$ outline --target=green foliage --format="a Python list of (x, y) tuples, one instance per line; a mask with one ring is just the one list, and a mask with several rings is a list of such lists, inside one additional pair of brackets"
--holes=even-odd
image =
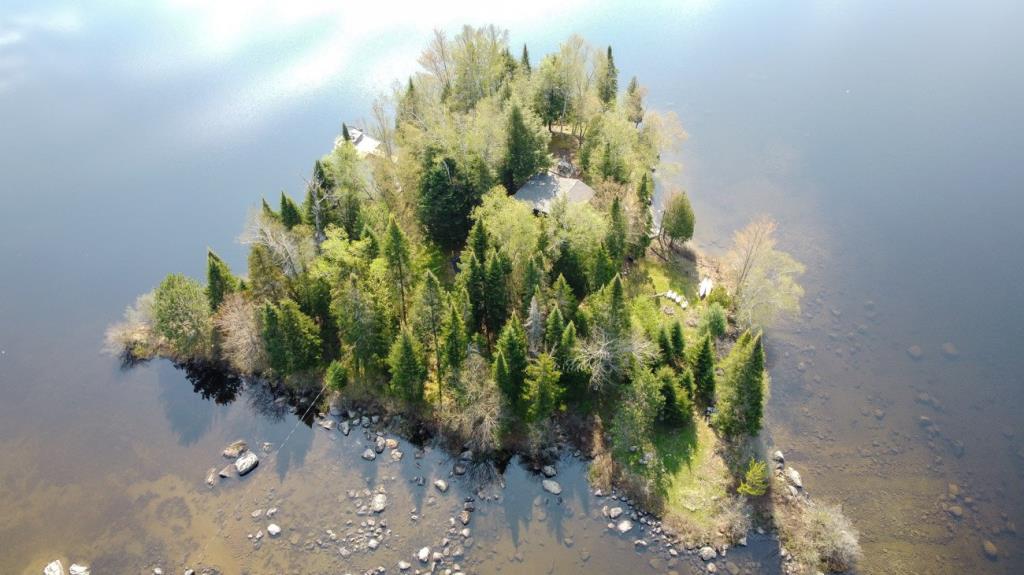
[(598, 250), (595, 256), (590, 285), (601, 287), (606, 285), (615, 277), (618, 268), (614, 263), (605, 246), (601, 246)]
[(382, 313), (375, 298), (372, 285), (363, 282), (352, 274), (339, 288), (332, 303), (333, 314), (337, 319), (339, 332), (344, 349), (350, 355), (357, 375), (364, 375), (381, 362), (387, 353), (388, 331), (386, 316)]
[(677, 320), (672, 324), (671, 331), (671, 340), (674, 357), (678, 359), (682, 359), (685, 349), (685, 342), (682, 324)]
[(653, 451), (651, 440), (656, 422), (664, 404), (664, 398), (661, 392), (661, 383), (655, 375), (645, 368), (637, 367), (633, 370), (631, 382), (624, 391), (611, 425), (613, 451), (620, 460), (636, 464), (645, 452)]
[(562, 277), (571, 288), (575, 298), (580, 299), (586, 296), (589, 291), (589, 284), (587, 270), (584, 259), (577, 248), (568, 243), (563, 243), (559, 254), (552, 267), (552, 274)]
[(538, 255), (529, 259), (526, 265), (523, 276), (522, 288), (520, 294), (520, 298), (521, 304), (518, 310), (524, 314), (528, 313), (530, 302), (537, 293), (543, 293), (544, 287), (544, 274), (543, 263)]
[(661, 385), (660, 392), (663, 398), (663, 402), (658, 419), (664, 424), (674, 428), (680, 428), (692, 423), (692, 406), (688, 394), (680, 383), (680, 378), (672, 368), (664, 366), (657, 371), (656, 375)]
[(410, 403), (421, 403), (424, 396), (424, 385), (427, 375), (427, 370), (422, 351), (411, 332), (406, 329), (401, 332), (392, 345), (388, 357), (388, 364), (391, 374), (391, 390), (397, 396)]
[(619, 198), (616, 196), (613, 200), (609, 212), (609, 228), (604, 243), (608, 253), (617, 268), (623, 264), (626, 253), (626, 244), (628, 228), (626, 217)]
[(727, 327), (726, 313), (722, 306), (717, 302), (712, 302), (705, 307), (702, 313), (699, 329), (701, 333), (707, 334), (715, 338), (720, 338), (725, 334)]
[(693, 365), (694, 389), (694, 400), (700, 407), (707, 407), (714, 404), (715, 396), (715, 359), (714, 350), (710, 337), (706, 336), (701, 341)]
[(328, 389), (337, 392), (345, 388), (348, 382), (349, 376), (348, 369), (340, 362), (334, 359), (328, 366), (325, 373), (324, 382)]
[[(450, 157), (435, 159), (435, 153), (427, 153), (418, 195), (417, 216), (427, 236), (445, 250), (451, 252), (463, 243), (471, 226), (470, 215), (473, 208), (479, 204), (482, 190), (475, 185), (470, 173), (454, 159)], [(483, 170), (477, 161), (467, 166), (471, 170)]]
[(662, 220), (662, 233), (671, 240), (685, 242), (692, 238), (694, 231), (695, 217), (686, 192), (677, 192), (668, 198)]
[(562, 274), (558, 274), (557, 278), (551, 288), (551, 300), (557, 308), (561, 311), (564, 318), (570, 320), (575, 316), (577, 305), (577, 301), (575, 294), (565, 278)]
[(537, 120), (532, 119), (532, 111), (521, 109), (517, 103), (513, 103), (508, 117), (507, 132), (506, 154), (502, 171), (504, 183), (509, 190), (517, 190), (532, 176), (550, 165), (550, 158), (547, 153), (548, 138)]
[(298, 207), (292, 199), (282, 192), (280, 202), (280, 219), (287, 229), (290, 229), (297, 225), (302, 223), (302, 217)]
[(706, 305), (718, 304), (724, 310), (730, 309), (733, 302), (726, 289), (723, 285), (719, 284), (714, 286), (709, 294), (705, 298)]
[(153, 305), (154, 326), (157, 333), (167, 340), (174, 354), (181, 357), (206, 357), (211, 342), (212, 326), (210, 302), (204, 289), (199, 282), (180, 274), (169, 274), (156, 289)]
[(404, 325), (407, 315), (407, 298), (412, 286), (412, 267), (411, 254), (408, 240), (392, 215), (389, 222), (383, 247), (383, 253), (389, 277), (393, 284), (396, 299), (399, 305), (399, 316)]
[(483, 291), (484, 311), (484, 322), (489, 334), (497, 334), (506, 322), (509, 311), (509, 295), (507, 273), (507, 265), (498, 251), (492, 251), (486, 263), (485, 286)]
[(274, 260), (273, 256), (267, 247), (258, 244), (251, 247), (248, 259), (248, 280), (251, 292), (256, 300), (275, 301), (287, 295), (287, 279), (281, 268)]
[(643, 99), (645, 91), (639, 84), (635, 76), (631, 79), (627, 89), (625, 103), (625, 107), (628, 119), (637, 126), (643, 121), (645, 111), (644, 106)]
[(444, 330), (447, 297), (433, 272), (427, 271), (418, 291), (413, 317), (414, 332), (419, 340), (425, 342), (428, 350), (433, 352), (434, 367), (438, 385), (441, 385), (444, 367), (442, 359), (442, 338)]
[(264, 303), (261, 320), (262, 334), (270, 366), (281, 377), (316, 368), (321, 358), (321, 342), (315, 322), (301, 311), (298, 304), (287, 297), (276, 304)]
[(608, 46), (606, 55), (598, 82), (598, 95), (602, 102), (606, 105), (613, 103), (616, 97), (618, 90), (618, 71), (614, 62), (611, 46)]
[(726, 360), (722, 398), (715, 422), (721, 432), (728, 437), (737, 437), (741, 435), (755, 435), (760, 431), (763, 417), (763, 405), (766, 386), (767, 375), (761, 334), (751, 335), (747, 332), (737, 341)]
[(239, 290), (239, 281), (231, 272), (226, 263), (216, 254), (212, 250), (208, 250), (207, 265), (207, 283), (206, 292), (211, 310), (216, 310), (220, 305), (226, 296)]
[(558, 407), (561, 395), (559, 384), (561, 374), (553, 357), (546, 353), (542, 353), (527, 367), (526, 390), (528, 407), (527, 412), (527, 420), (534, 423), (546, 421), (552, 416)]
[(501, 333), (497, 343), (497, 357), (494, 368), (494, 376), (499, 388), (507, 400), (514, 413), (521, 417), (526, 415), (524, 396), (527, 361), (527, 344), (525, 331), (517, 314), (512, 314)]
[(561, 311), (558, 307), (554, 307), (547, 317), (544, 336), (546, 349), (557, 355), (557, 350), (565, 328), (565, 322)]
[(738, 488), (738, 492), (749, 497), (759, 497), (764, 495), (768, 489), (768, 474), (766, 462), (752, 458), (749, 460), (745, 474), (744, 479)]
[(650, 244), (653, 231), (653, 215), (650, 207), (653, 201), (654, 189), (653, 181), (649, 178), (646, 169), (642, 174), (640, 182), (637, 188), (637, 207), (632, 219), (633, 234), (629, 247), (629, 251), (632, 257), (638, 259), (642, 258)]
[(663, 362), (668, 363), (672, 363), (675, 359), (676, 356), (671, 342), (668, 330), (664, 328), (661, 328), (658, 333), (658, 339), (657, 341)]
[(527, 45), (524, 43), (519, 64), (521, 69), (528, 73), (531, 71), (531, 67)]
[(456, 374), (461, 368), (466, 358), (467, 340), (464, 328), (464, 321), (455, 302), (450, 302), (447, 317), (444, 325), (443, 348), (443, 363), (447, 371), (451, 374)]

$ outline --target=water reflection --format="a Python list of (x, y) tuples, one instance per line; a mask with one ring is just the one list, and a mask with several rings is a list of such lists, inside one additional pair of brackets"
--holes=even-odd
[[(159, 361), (154, 364), (157, 377), (158, 398), (171, 429), (178, 439), (179, 445), (188, 446), (195, 444), (209, 431), (218, 413), (218, 405), (229, 403), (235, 398), (238, 388), (226, 385), (227, 379), (208, 376), (204, 376), (200, 373), (193, 375), (166, 361)], [(211, 397), (219, 398), (216, 403), (209, 401)]]

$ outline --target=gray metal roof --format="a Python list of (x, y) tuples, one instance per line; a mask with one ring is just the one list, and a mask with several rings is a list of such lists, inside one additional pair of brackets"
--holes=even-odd
[(549, 214), (550, 205), (558, 196), (563, 195), (571, 202), (587, 202), (591, 200), (596, 192), (581, 180), (565, 177), (549, 172), (543, 172), (532, 177), (513, 195), (518, 199), (530, 202), (536, 211)]

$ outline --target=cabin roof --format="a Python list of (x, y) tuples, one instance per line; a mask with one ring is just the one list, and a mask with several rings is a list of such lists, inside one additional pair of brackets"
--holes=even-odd
[(543, 172), (533, 176), (514, 194), (516, 198), (531, 203), (535, 211), (547, 214), (550, 210), (551, 203), (558, 197), (564, 195), (569, 202), (581, 203), (590, 201), (595, 195), (594, 190), (581, 180), (560, 176), (551, 172)]
[[(352, 143), (360, 157), (364, 157), (370, 154), (376, 154), (381, 144), (379, 141), (365, 133), (364, 131), (358, 128), (348, 127), (348, 130)], [(334, 145), (339, 145), (342, 137), (339, 136)]]

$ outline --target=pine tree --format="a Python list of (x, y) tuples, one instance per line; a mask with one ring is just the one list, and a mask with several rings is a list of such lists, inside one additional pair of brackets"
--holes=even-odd
[(250, 251), (248, 259), (248, 279), (250, 287), (250, 291), (257, 300), (264, 300), (275, 301), (285, 296), (286, 292), (287, 282), (285, 275), (281, 269), (274, 261), (273, 257), (268, 248), (262, 245), (253, 245)]
[(407, 322), (407, 295), (411, 288), (411, 276), (412, 268), (410, 250), (406, 236), (398, 226), (393, 215), (389, 221), (383, 250), (389, 276), (394, 284), (395, 294), (399, 304), (400, 318), (403, 325)]
[(554, 303), (561, 311), (564, 319), (570, 320), (575, 316), (577, 300), (572, 289), (563, 275), (559, 274), (551, 289), (551, 298)]
[(672, 368), (667, 366), (659, 369), (657, 375), (661, 383), (660, 393), (664, 399), (659, 415), (659, 420), (663, 423), (672, 427), (677, 428), (687, 425), (692, 420), (692, 409), (688, 395), (683, 392), (679, 385), (678, 377)]
[(545, 328), (545, 346), (548, 352), (557, 355), (557, 351), (565, 326), (563, 315), (558, 307), (554, 307), (548, 315)]
[(275, 304), (265, 303), (262, 312), (262, 334), (271, 368), (279, 375), (284, 376), (311, 369), (319, 364), (321, 357), (321, 341), (316, 323), (308, 316), (301, 311), (297, 303), (290, 299), (285, 298)]
[(685, 340), (682, 325), (678, 320), (671, 326), (671, 342), (674, 358), (678, 359), (682, 359), (685, 349)]
[(465, 360), (467, 344), (463, 319), (456, 304), (453, 300), (449, 305), (448, 315), (444, 327), (444, 338), (442, 343), (443, 353), (443, 363), (447, 372), (451, 376), (458, 374)]
[(537, 134), (533, 132), (524, 117), (524, 112), (517, 103), (513, 103), (510, 111), (507, 125), (506, 154), (503, 168), (504, 180), (507, 189), (511, 191), (518, 190), (526, 181), (549, 163), (547, 152), (547, 142)]
[(351, 354), (356, 375), (364, 375), (386, 355), (388, 338), (386, 326), (382, 315), (374, 304), (371, 294), (353, 273), (341, 288), (333, 304), (334, 315), (337, 319), (339, 333), (344, 346)]
[(470, 311), (470, 321), (473, 331), (479, 331), (485, 326), (486, 316), (487, 272), (482, 259), (478, 259), (475, 253), (470, 253), (464, 284), (464, 288), (467, 294)]
[(522, 414), (525, 378), (527, 363), (527, 344), (525, 332), (517, 314), (513, 313), (511, 317), (505, 325), (498, 340), (497, 347), (499, 356), (506, 372), (503, 380), (498, 378), (499, 373), (496, 361), (495, 370), (495, 378), (501, 390), (517, 414)]
[(609, 213), (609, 228), (604, 243), (609, 255), (614, 263), (617, 269), (623, 264), (626, 253), (626, 243), (628, 227), (625, 214), (621, 205), (620, 199), (615, 197), (611, 205)]
[(345, 366), (340, 362), (334, 359), (328, 366), (325, 373), (324, 383), (327, 388), (333, 391), (340, 391), (346, 387), (348, 380), (348, 371)]
[(262, 211), (263, 215), (272, 219), (278, 219), (278, 214), (271, 208), (266, 199), (262, 199)]
[(629, 247), (632, 257), (639, 259), (643, 257), (651, 243), (653, 231), (653, 215), (651, 209), (651, 205), (653, 201), (653, 184), (646, 171), (642, 175), (637, 191), (638, 208), (635, 213), (633, 226), (636, 232), (634, 240)]
[(475, 169), (479, 169), (479, 164), (472, 161), (458, 161), (451, 157), (438, 157), (438, 153), (429, 150), (424, 156), (423, 171), (420, 181), (418, 201), (416, 205), (417, 216), (426, 235), (442, 248), (450, 253), (463, 243), (470, 229), (472, 209), (479, 204), (482, 192), (489, 187), (488, 182), (478, 183), (474, 181)]
[(344, 122), (342, 125), (342, 135), (345, 142), (351, 142), (352, 140), (349, 130), (346, 124)]
[(694, 398), (696, 403), (702, 407), (707, 407), (714, 404), (715, 394), (715, 377), (714, 354), (710, 338), (706, 336), (702, 339), (693, 367), (694, 385)]
[(586, 296), (589, 290), (587, 269), (582, 256), (569, 242), (564, 242), (560, 249), (559, 255), (552, 267), (552, 275), (561, 275), (571, 288), (573, 293), (578, 300)]
[(238, 279), (233, 275), (225, 262), (211, 250), (208, 250), (207, 264), (207, 283), (206, 292), (210, 305), (211, 310), (215, 311), (227, 295), (238, 291), (239, 287)]
[(763, 417), (763, 402), (766, 383), (765, 361), (761, 334), (751, 335), (747, 332), (737, 342), (726, 361), (723, 401), (716, 422), (723, 434), (729, 437), (736, 437), (740, 435), (755, 435), (760, 431)]
[(526, 390), (528, 407), (525, 414), (528, 421), (536, 423), (546, 421), (554, 414), (558, 407), (561, 395), (559, 383), (562, 374), (558, 369), (555, 361), (548, 353), (542, 353), (527, 368)]
[(409, 329), (403, 329), (399, 336), (392, 345), (388, 358), (388, 363), (391, 373), (391, 388), (393, 393), (407, 402), (416, 404), (422, 402), (424, 395), (424, 382), (427, 375), (427, 371), (421, 349)]
[(606, 285), (615, 277), (617, 268), (605, 245), (600, 245), (595, 255), (591, 282), (592, 285), (602, 287)]
[(528, 314), (531, 299), (539, 293), (543, 293), (544, 286), (543, 283), (543, 265), (539, 255), (528, 260), (523, 273), (523, 284), (522, 291), (520, 295), (520, 312), (524, 314)]
[(420, 287), (415, 308), (415, 319), (414, 324), (419, 340), (428, 342), (428, 346), (433, 351), (436, 382), (438, 386), (438, 402), (442, 400), (441, 391), (443, 372), (441, 336), (442, 337), (446, 297), (438, 280), (434, 274), (428, 270)]
[(658, 337), (658, 345), (664, 363), (669, 364), (673, 363), (676, 357), (671, 342), (668, 330), (663, 327), (659, 330)]
[(610, 285), (610, 290), (609, 301), (607, 333), (613, 338), (628, 337), (630, 332), (630, 312), (626, 304), (624, 290), (620, 276), (617, 274), (612, 281)]
[(618, 88), (618, 71), (614, 62), (611, 46), (608, 46), (604, 74), (598, 81), (598, 86), (599, 96), (601, 100), (606, 106), (614, 102)]
[(485, 262), (489, 252), (489, 237), (485, 225), (482, 220), (478, 220), (474, 224), (471, 229), (469, 234), (468, 243), (473, 253), (479, 262)]
[(643, 101), (644, 91), (640, 86), (635, 75), (630, 81), (627, 90), (625, 101), (626, 110), (628, 119), (637, 127), (643, 121), (644, 113), (644, 106)]
[(505, 323), (508, 316), (508, 285), (506, 267), (499, 252), (492, 250), (487, 260), (484, 293), (484, 311), (485, 325), (489, 334), (497, 334)]
[(527, 46), (524, 42), (520, 62), (520, 66), (523, 70), (529, 74), (531, 71), (531, 66)]
[(298, 207), (292, 199), (282, 192), (280, 203), (280, 217), (282, 222), (286, 228), (290, 229), (296, 225), (302, 223), (302, 217)]

